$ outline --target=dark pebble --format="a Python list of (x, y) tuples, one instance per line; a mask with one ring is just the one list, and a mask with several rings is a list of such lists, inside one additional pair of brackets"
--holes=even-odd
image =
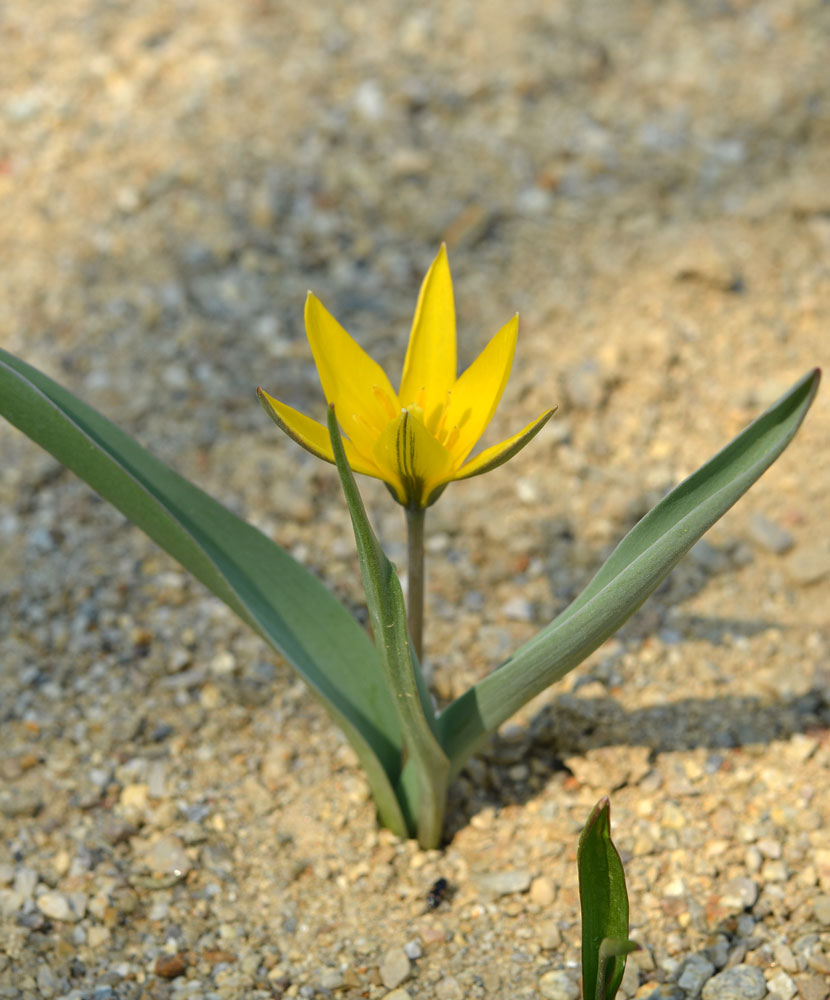
[(188, 965), (185, 955), (180, 952), (170, 955), (158, 956), (155, 965), (155, 974), (166, 979), (173, 979), (185, 973)]

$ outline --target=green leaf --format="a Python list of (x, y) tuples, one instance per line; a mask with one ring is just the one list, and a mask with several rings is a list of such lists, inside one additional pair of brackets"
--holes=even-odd
[(388, 693), (376, 652), (368, 636), (333, 595), (311, 574), (271, 540), (166, 466), (88, 405), (32, 367), (0, 349), (0, 413), (88, 483), (191, 572), (295, 667), (315, 692), (350, 741), (363, 765), (383, 823), (404, 837), (406, 826), (393, 789), (400, 777), (401, 747), (394, 704)]
[(582, 925), (583, 1000), (613, 1000), (622, 979), (626, 962), (626, 955), (639, 946), (628, 940), (629, 908), (623, 866), (610, 834), (610, 803), (606, 796), (594, 808), (580, 837), (577, 856)]
[(579, 597), (549, 625), (521, 647), (505, 663), (448, 706), (437, 721), (442, 742), (451, 760), (453, 776), (491, 732), (539, 693), (575, 667), (608, 638), (638, 609), (693, 544), (734, 504), (786, 448), (802, 422), (817, 392), (821, 372), (817, 368), (801, 378), (787, 393), (696, 472), (675, 488), (629, 532)]
[(435, 735), (435, 716), (424, 679), (411, 649), (403, 594), (395, 568), (386, 556), (372, 528), (346, 456), (333, 407), (329, 407), (328, 426), (336, 464), (353, 524), (368, 608), (376, 645), (396, 710), (408, 765), (398, 793), (412, 832), (417, 832), (419, 842), (423, 848), (437, 847), (440, 843), (446, 799), (449, 762)]

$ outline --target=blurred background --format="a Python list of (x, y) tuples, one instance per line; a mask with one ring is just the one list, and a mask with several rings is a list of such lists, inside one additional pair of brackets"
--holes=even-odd
[[(443, 5), (244, 2), (9, 4), (2, 11), (0, 191), (0, 336), (94, 392), (117, 393), (119, 410), (139, 422), (177, 396), (211, 394), (211, 410), (248, 406), (251, 381), (289, 386), (308, 377), (300, 312), (308, 286), (371, 348), (399, 357), (419, 282), (440, 241), (448, 242), (459, 296), (464, 363), (514, 309), (530, 333), (543, 327), (556, 359), (597, 322), (608, 323), (603, 304), (648, 275), (653, 283), (685, 280), (728, 295), (763, 294), (769, 281), (763, 269), (791, 270), (785, 298), (803, 297), (814, 279), (797, 255), (827, 251), (830, 100), (826, 64), (830, 11), (825, 3), (802, 0), (670, 2), (520, 2), (509, 9), (491, 0)], [(644, 295), (633, 311), (642, 326), (655, 322), (654, 307)], [(151, 370), (154, 356), (164, 360), (163, 390)], [(582, 357), (596, 353), (592, 335), (584, 334)]]
[[(307, 511), (308, 477), (328, 472), (281, 437), (254, 402), (255, 384), (321, 418), (323, 402), (302, 327), (303, 300), (309, 287), (397, 380), (419, 284), (441, 241), (447, 241), (455, 281), (462, 367), (516, 309), (522, 324), (515, 370), (490, 440), (525, 423), (554, 401), (561, 410), (527, 458), (601, 485), (584, 528), (607, 545), (631, 513), (622, 494), (665, 489), (776, 397), (824, 352), (830, 234), (830, 90), (826, 67), (830, 6), (808, 0), (669, 2), (521, 2), (509, 9), (491, 0), (443, 5), (245, 2), (81, 2), (3, 7), (0, 81), (0, 342), (82, 394), (164, 458), (278, 532), (281, 517)], [(556, 515), (585, 522), (585, 506), (525, 465), (514, 466), (537, 478), (534, 497), (556, 503)], [(513, 490), (509, 472), (449, 491), (467, 507), (488, 489)], [(3, 429), (7, 470), (33, 451)], [(397, 553), (397, 511), (384, 532)], [(437, 508), (458, 523), (451, 498)]]

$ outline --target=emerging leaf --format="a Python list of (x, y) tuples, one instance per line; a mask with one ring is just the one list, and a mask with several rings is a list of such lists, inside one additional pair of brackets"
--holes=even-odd
[(580, 837), (577, 856), (582, 923), (583, 1000), (613, 1000), (623, 976), (627, 954), (639, 947), (628, 939), (629, 905), (622, 862), (610, 836), (610, 802), (605, 796), (594, 808)]

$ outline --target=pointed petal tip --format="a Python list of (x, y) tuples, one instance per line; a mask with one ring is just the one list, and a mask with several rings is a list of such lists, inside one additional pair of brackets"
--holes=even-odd
[(269, 398), (268, 393), (260, 386), (256, 386), (256, 395), (260, 404), (270, 415), (272, 408), (269, 402)]
[(468, 478), (482, 474), (491, 470), (505, 463), (525, 447), (541, 430), (555, 411), (555, 407), (544, 412), (537, 418), (516, 434), (499, 443), (487, 448), (465, 464), (458, 470), (453, 478), (457, 480)]
[(321, 300), (310, 288), (307, 292), (304, 307), (304, 315), (307, 320), (312, 310), (327, 313), (326, 308)]
[(398, 395), (402, 405), (408, 405), (415, 401), (418, 390), (423, 386), (427, 388), (426, 411), (431, 413), (436, 405), (445, 401), (446, 393), (455, 383), (457, 375), (456, 323), (452, 280), (445, 245), (441, 245), (421, 284), (404, 362)]
[(448, 250), (446, 241), (442, 241), (430, 267), (433, 267), (440, 262), (449, 267)]

